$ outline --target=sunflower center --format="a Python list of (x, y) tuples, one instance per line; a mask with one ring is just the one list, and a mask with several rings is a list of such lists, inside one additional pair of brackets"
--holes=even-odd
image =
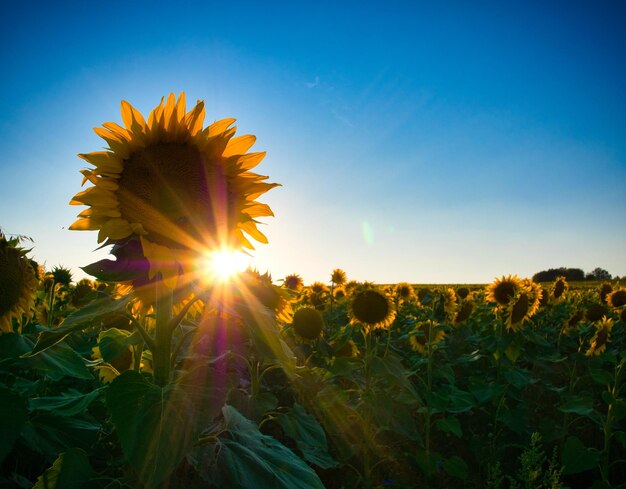
[(360, 321), (364, 323), (373, 325), (384, 321), (387, 317), (390, 311), (390, 307), (386, 298), (379, 292), (372, 290), (367, 290), (358, 294), (354, 299), (353, 308), (354, 316)]
[(18, 251), (12, 248), (6, 247), (4, 250), (0, 247), (0, 317), (11, 310), (14, 305), (18, 303), (23, 286), (23, 265), (20, 259), (20, 255)]
[(511, 323), (515, 324), (523, 320), (529, 310), (530, 301), (528, 296), (526, 293), (522, 293), (519, 297), (517, 301), (513, 306), (511, 310)]
[(516, 289), (516, 285), (512, 282), (508, 281), (505, 281), (500, 283), (495, 287), (494, 292), (494, 297), (497, 303), (504, 305), (508, 304), (511, 299), (515, 293)]
[(178, 232), (183, 231), (193, 238), (200, 240), (206, 235), (215, 236), (216, 231), (228, 231), (235, 220), (233, 214), (235, 201), (231, 187), (221, 165), (206, 161), (206, 156), (195, 147), (184, 143), (160, 143), (143, 149), (133, 154), (126, 160), (120, 177), (118, 194), (121, 212), (127, 221), (143, 225), (151, 240), (163, 245), (179, 248), (187, 247)]
[(565, 290), (565, 283), (561, 280), (560, 280), (556, 282), (553, 293), (555, 298), (557, 298), (557, 299), (561, 297)]

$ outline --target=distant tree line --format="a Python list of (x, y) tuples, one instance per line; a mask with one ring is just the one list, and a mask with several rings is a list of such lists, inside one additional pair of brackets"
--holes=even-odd
[(558, 277), (564, 277), (568, 281), (581, 281), (588, 280), (592, 281), (603, 280), (610, 280), (614, 277), (606, 270), (599, 267), (588, 273), (586, 275), (583, 270), (578, 268), (571, 268), (562, 267), (558, 268), (541, 271), (533, 275), (532, 280), (535, 282), (548, 282), (553, 281)]

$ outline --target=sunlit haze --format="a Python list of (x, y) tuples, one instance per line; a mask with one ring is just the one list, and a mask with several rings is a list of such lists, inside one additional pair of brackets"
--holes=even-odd
[(208, 253), (205, 259), (205, 267), (207, 276), (223, 282), (228, 280), (238, 273), (244, 271), (250, 264), (250, 257), (239, 251), (226, 249), (221, 249), (214, 252)]
[[(282, 185), (258, 199), (270, 205), (276, 217), (261, 219), (270, 244), (256, 244), (251, 265), (278, 280), (294, 272), (306, 282), (329, 282), (332, 269), (342, 268), (350, 279), (389, 283), (485, 283), (507, 273), (527, 277), (545, 268), (578, 267), (587, 272), (601, 266), (614, 275), (626, 276), (626, 28), (626, 2), (616, 1), (586, 2), (178, 2), (175, 8), (160, 2), (38, 2), (3, 2), (0, 15), (2, 112), (0, 150), (0, 226), (4, 232), (33, 237), (31, 256), (52, 268), (56, 264), (72, 268), (76, 280), (86, 275), (78, 268), (106, 257), (108, 249), (97, 250), (97, 232), (67, 230), (82, 208), (67, 205), (72, 196), (81, 190), (81, 169), (87, 166), (76, 154), (102, 150), (106, 143), (92, 131), (106, 121), (121, 123), (120, 102), (126, 99), (145, 115), (170, 93), (186, 92), (189, 107), (199, 99), (206, 101), (206, 124), (227, 117), (237, 118), (237, 135), (254, 134), (258, 138), (252, 150), (268, 152), (255, 171)], [(216, 263), (228, 275), (231, 265), (220, 259)]]

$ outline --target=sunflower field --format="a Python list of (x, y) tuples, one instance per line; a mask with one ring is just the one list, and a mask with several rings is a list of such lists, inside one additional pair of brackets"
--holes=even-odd
[(169, 96), (146, 119), (127, 102), (122, 102), (123, 127), (111, 122), (96, 130), (107, 142), (108, 150), (79, 155), (93, 167), (81, 171), (86, 188), (69, 202), (84, 207), (71, 229), (94, 230), (113, 257), (82, 267), (93, 279), (73, 280), (71, 271), (59, 265), (48, 270), (30, 259), (27, 238), (0, 235), (0, 488), (191, 488), (490, 488), (626, 488), (626, 289), (616, 281), (579, 286), (562, 279), (542, 285), (510, 274), (485, 285), (387, 285), (350, 281), (343, 269), (330, 270), (328, 282), (305, 285), (297, 272), (278, 280), (250, 269), (223, 280), (208, 276), (201, 263), (211, 249), (253, 249), (252, 241), (267, 243), (256, 218), (272, 216), (270, 207), (256, 200), (277, 185), (251, 171), (266, 154), (248, 152), (256, 138), (235, 135), (232, 118), (205, 126), (202, 102), (187, 112), (184, 97)]

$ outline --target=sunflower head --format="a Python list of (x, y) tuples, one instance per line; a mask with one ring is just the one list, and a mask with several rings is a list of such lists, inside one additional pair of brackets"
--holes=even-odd
[(76, 230), (98, 230), (98, 242), (114, 243), (131, 238), (140, 240), (143, 252), (149, 264), (148, 279), (161, 275), (166, 286), (176, 288), (179, 276), (195, 273), (197, 259), (211, 250), (222, 247), (253, 249), (246, 235), (264, 244), (268, 240), (258, 229), (256, 217), (273, 216), (271, 208), (254, 200), (278, 184), (265, 183), (266, 177), (249, 171), (264, 159), (265, 153), (246, 153), (255, 142), (255, 137), (250, 135), (235, 137), (234, 119), (221, 120), (203, 128), (205, 113), (203, 101), (187, 112), (184, 93), (177, 98), (172, 94), (152, 111), (147, 120), (127, 102), (122, 102), (123, 127), (110, 121), (94, 131), (108, 143), (107, 150), (78, 155), (95, 168), (82, 170), (83, 184), (89, 182), (92, 186), (74, 196), (70, 204), (88, 206), (69, 228)]
[(85, 305), (90, 302), (89, 294), (93, 292), (95, 288), (95, 284), (91, 280), (87, 279), (82, 279), (76, 284), (71, 293), (70, 298), (70, 302), (74, 307), (79, 308)]
[(59, 265), (54, 267), (51, 272), (55, 284), (59, 284), (65, 287), (69, 287), (72, 281), (72, 274), (70, 269), (64, 267)]
[(395, 290), (396, 297), (401, 300), (405, 301), (409, 301), (416, 297), (416, 295), (412, 285), (406, 282), (401, 282), (396, 285)]
[(446, 316), (450, 317), (454, 317), (458, 308), (457, 295), (453, 288), (448, 287), (442, 294), (442, 300), (444, 309)]
[(328, 289), (327, 285), (322, 282), (317, 281), (312, 284), (311, 284), (309, 288), (312, 293), (317, 294), (324, 294), (329, 292), (329, 287)]
[(566, 319), (563, 325), (562, 330), (562, 334), (568, 335), (570, 330), (576, 327), (580, 321), (584, 320), (585, 313), (583, 309), (578, 309)]
[(601, 320), (595, 323), (595, 332), (590, 342), (590, 345), (588, 349), (585, 353), (586, 356), (597, 356), (604, 352), (609, 341), (610, 341), (610, 337), (613, 326), (613, 320), (604, 316)]
[(469, 300), (464, 300), (466, 301), (462, 301), (455, 316), (454, 323), (456, 326), (466, 321), (471, 315), (474, 310), (475, 306), (473, 301)]
[(552, 292), (552, 297), (557, 300), (563, 298), (565, 293), (568, 289), (568, 285), (565, 277), (560, 276), (556, 279), (553, 285)]
[(37, 280), (29, 259), (25, 256), (27, 252), (18, 247), (18, 242), (14, 240), (8, 241), (0, 233), (0, 332), (13, 332), (13, 318), (20, 320), (24, 314), (29, 316), (34, 303), (37, 285)]
[(608, 308), (602, 304), (593, 303), (586, 307), (585, 312), (585, 319), (591, 322), (595, 322), (600, 320), (608, 314)]
[(334, 355), (338, 357), (354, 357), (359, 354), (359, 350), (355, 342), (351, 339), (344, 343), (338, 341), (333, 343), (332, 347), (334, 351)]
[(608, 305), (615, 308), (620, 307), (626, 304), (626, 289), (621, 288), (614, 291), (609, 294), (606, 299)]
[(431, 320), (428, 320), (417, 324), (410, 334), (409, 338), (409, 342), (413, 350), (418, 352), (421, 354), (426, 354), (431, 349), (435, 348), (438, 343), (443, 340), (445, 336), (445, 332), (438, 324)]
[(532, 316), (536, 312), (538, 305), (534, 300), (532, 293), (529, 289), (525, 288), (519, 290), (510, 302), (507, 308), (507, 314), (506, 323), (507, 329), (516, 332), (520, 331), (524, 322)]
[(314, 308), (308, 307), (304, 307), (296, 311), (293, 316), (292, 326), (295, 333), (301, 337), (308, 340), (315, 340), (321, 335), (324, 325), (324, 321), (320, 312)]
[(620, 317), (620, 321), (626, 323), (626, 308), (625, 308), (621, 310)]
[(603, 282), (598, 290), (601, 302), (605, 304), (607, 303), (607, 295), (611, 293), (613, 290), (613, 288), (611, 284), (607, 282), (604, 283)]
[(495, 302), (502, 306), (506, 306), (513, 298), (521, 285), (520, 279), (516, 275), (503, 276), (499, 279), (497, 279), (487, 287), (487, 294), (486, 298), (488, 301)]
[(333, 294), (334, 298), (338, 300), (340, 300), (346, 297), (346, 293), (344, 288), (342, 287), (338, 287), (334, 289)]
[(470, 292), (468, 288), (466, 287), (461, 287), (457, 289), (456, 288), (456, 293), (459, 298), (462, 299), (466, 299), (468, 296)]
[(303, 281), (300, 275), (296, 274), (290, 274), (285, 277), (283, 281), (283, 286), (286, 288), (295, 292), (300, 292), (303, 288)]
[(432, 296), (432, 292), (429, 288), (425, 287), (424, 288), (420, 288), (417, 293), (417, 296), (421, 304), (425, 304), (429, 302), (430, 302)]
[(365, 288), (356, 293), (350, 305), (350, 314), (353, 320), (366, 325), (367, 329), (387, 328), (392, 323), (395, 318), (396, 312), (393, 303), (385, 293), (375, 288)]
[(340, 286), (345, 284), (347, 280), (346, 272), (341, 269), (338, 268), (334, 270), (333, 271), (331, 275), (331, 281), (334, 285), (338, 285)]

